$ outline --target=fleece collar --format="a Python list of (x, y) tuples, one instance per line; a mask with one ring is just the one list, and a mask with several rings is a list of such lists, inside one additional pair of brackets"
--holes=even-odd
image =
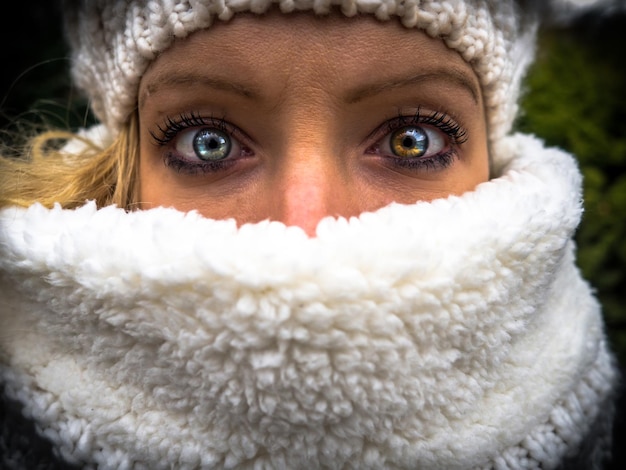
[(101, 468), (447, 468), (552, 468), (579, 444), (610, 390), (615, 375), (605, 343), (599, 307), (575, 266), (572, 236), (581, 216), (580, 174), (572, 157), (548, 148), (533, 138), (519, 135), (506, 140), (498, 150), (497, 177), (464, 195), (410, 205), (393, 205), (348, 220), (328, 218), (320, 222), (316, 237), (309, 238), (299, 229), (271, 221), (237, 227), (234, 221), (217, 221), (164, 208), (128, 213), (112, 206), (98, 210), (92, 202), (74, 211), (37, 206), (1, 210), (0, 219), (0, 376), (12, 398), (19, 399), (66, 459)]

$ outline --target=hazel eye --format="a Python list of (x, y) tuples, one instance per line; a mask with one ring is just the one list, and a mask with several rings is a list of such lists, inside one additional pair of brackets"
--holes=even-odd
[(405, 126), (397, 129), (383, 139), (380, 145), (381, 152), (396, 157), (410, 159), (433, 156), (438, 154), (445, 149), (446, 143), (444, 138), (439, 131), (425, 126)]
[(176, 152), (188, 160), (199, 160), (205, 162), (212, 162), (224, 160), (232, 154), (240, 151), (239, 144), (227, 132), (214, 128), (205, 127), (200, 129), (196, 128), (186, 130), (181, 132), (178, 137), (175, 146)]

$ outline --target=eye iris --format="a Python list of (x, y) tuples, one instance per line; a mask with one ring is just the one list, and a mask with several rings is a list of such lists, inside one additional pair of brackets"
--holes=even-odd
[(202, 160), (209, 161), (221, 160), (225, 158), (229, 155), (231, 148), (231, 144), (230, 137), (225, 133), (215, 129), (202, 129), (194, 136), (193, 143), (193, 148), (198, 157)]
[(429, 141), (428, 137), (425, 131), (418, 127), (404, 127), (394, 132), (391, 136), (391, 148), (394, 154), (397, 156), (405, 158), (411, 158), (420, 157), (424, 155), (428, 149)]

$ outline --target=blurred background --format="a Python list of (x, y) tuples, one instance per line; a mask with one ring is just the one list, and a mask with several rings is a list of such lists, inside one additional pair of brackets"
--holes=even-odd
[[(626, 370), (626, 8), (608, 0), (601, 6), (585, 8), (565, 17), (551, 18), (541, 31), (537, 59), (528, 76), (522, 103), (523, 112), (517, 124), (519, 130), (541, 136), (547, 144), (564, 148), (577, 156), (584, 175), (585, 210), (582, 223), (576, 235), (579, 265), (585, 277), (594, 287), (603, 306), (611, 345), (617, 356), (622, 370)], [(11, 133), (32, 132), (31, 126), (57, 126), (74, 128), (93, 122), (86, 105), (68, 83), (68, 58), (61, 28), (61, 14), (56, 1), (36, 2), (7, 2), (0, 18), (0, 33), (3, 39), (0, 51), (0, 132), (5, 143), (12, 141)], [(626, 395), (622, 389), (618, 404), (619, 410), (615, 430), (614, 459), (610, 469), (626, 469)]]
[[(584, 191), (585, 207), (582, 222), (576, 234), (578, 250), (578, 264), (584, 276), (593, 286), (602, 305), (612, 348), (617, 355), (622, 373), (626, 379), (626, 8), (614, 1), (615, 7), (600, 7), (586, 10), (566, 21), (556, 21), (541, 31), (537, 59), (526, 80), (526, 90), (522, 102), (523, 111), (517, 125), (520, 131), (537, 134), (549, 144), (566, 149), (578, 158), (584, 177)], [(610, 470), (626, 469), (626, 391), (622, 384), (614, 435), (614, 457)]]

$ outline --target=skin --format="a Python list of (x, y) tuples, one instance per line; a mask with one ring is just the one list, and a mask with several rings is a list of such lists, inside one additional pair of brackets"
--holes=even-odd
[[(472, 68), (454, 51), (419, 30), (408, 30), (395, 21), (380, 22), (370, 15), (348, 19), (335, 13), (323, 18), (308, 13), (287, 15), (273, 12), (265, 15), (238, 14), (229, 23), (218, 23), (175, 43), (154, 61), (140, 82), (138, 110), (140, 129), (140, 166), (139, 177), (141, 208), (168, 206), (185, 211), (196, 210), (205, 216), (217, 219), (235, 218), (239, 224), (269, 219), (300, 227), (313, 237), (318, 221), (327, 216), (351, 217), (396, 202), (409, 204), (464, 193), (489, 178), (486, 122), (480, 86)], [(442, 148), (454, 153), (445, 166), (432, 159), (417, 168), (399, 164), (390, 146), (390, 123), (413, 119), (419, 110), (420, 117), (439, 113), (463, 130), (463, 138), (452, 138), (431, 122), (420, 127)], [(182, 140), (191, 141), (198, 130), (227, 120), (226, 134), (232, 134), (235, 150), (218, 171), (190, 171), (168, 163), (168, 156), (179, 160)], [(162, 130), (168, 121), (191, 115), (202, 118), (204, 122), (180, 132), (165, 143)], [(198, 163), (196, 155), (183, 154)]]

